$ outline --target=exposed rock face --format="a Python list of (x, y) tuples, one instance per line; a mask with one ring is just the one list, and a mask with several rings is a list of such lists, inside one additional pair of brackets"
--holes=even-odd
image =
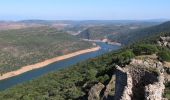
[(141, 60), (137, 60), (133, 59), (131, 63), (124, 68), (119, 68), (121, 67), (117, 66), (116, 77), (116, 85), (115, 96), (115, 100), (163, 100), (162, 95), (165, 87), (164, 86), (164, 82), (163, 67), (161, 63), (157, 61), (151, 59)]
[[(112, 90), (115, 86), (115, 75), (113, 75), (110, 81), (106, 86), (106, 90), (105, 88), (103, 99), (105, 100), (109, 99), (109, 95), (112, 91), (113, 92)], [(110, 97), (112, 99), (114, 97)]]
[(99, 83), (94, 85), (90, 90), (88, 93), (88, 100), (114, 100), (114, 90), (113, 90), (115, 86), (115, 75), (113, 75), (109, 82), (106, 86), (99, 82)]
[(160, 46), (164, 46), (170, 48), (170, 37), (168, 36), (166, 37), (160, 37), (160, 41), (159, 39), (158, 44)]
[(99, 84), (94, 85), (90, 90), (88, 94), (89, 96), (88, 95), (88, 100), (100, 100), (100, 94), (102, 90), (105, 86), (101, 83), (97, 83)]

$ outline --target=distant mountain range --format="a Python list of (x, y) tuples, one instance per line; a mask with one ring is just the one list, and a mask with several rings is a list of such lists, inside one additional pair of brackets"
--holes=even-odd
[(88, 39), (100, 39), (109, 38), (110, 40), (120, 42), (124, 44), (128, 44), (129, 43), (137, 40), (140, 38), (148, 37), (146, 36), (154, 33), (155, 34), (161, 32), (166, 32), (170, 30), (169, 28), (169, 24), (170, 22), (166, 22), (162, 24), (161, 23), (167, 20), (165, 19), (153, 19), (149, 20), (82, 20), (78, 21), (68, 20), (31, 20), (11, 21), (0, 21), (0, 30), (19, 29), (31, 27), (39, 27), (46, 26), (55, 28), (58, 30), (66, 32), (73, 35), (76, 35), (81, 38)]

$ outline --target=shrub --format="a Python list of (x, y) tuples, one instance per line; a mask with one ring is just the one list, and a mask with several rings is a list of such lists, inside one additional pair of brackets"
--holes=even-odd
[(108, 75), (106, 74), (103, 76), (98, 77), (98, 81), (102, 83), (104, 83), (108, 80), (110, 79)]
[(133, 52), (130, 50), (127, 50), (120, 52), (115, 56), (114, 55), (113, 62), (115, 63), (122, 66), (129, 63), (131, 59), (135, 56)]
[(158, 50), (156, 46), (155, 45), (147, 44), (138, 44), (140, 45), (136, 45), (133, 47), (133, 51), (135, 55), (141, 55), (145, 54), (146, 55), (150, 55), (155, 53), (159, 51)]
[(164, 61), (170, 61), (170, 50), (169, 49), (165, 49), (165, 48), (161, 50), (158, 54), (159, 60)]

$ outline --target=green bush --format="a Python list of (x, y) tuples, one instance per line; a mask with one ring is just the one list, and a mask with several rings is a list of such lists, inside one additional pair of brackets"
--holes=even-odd
[(169, 49), (165, 49), (165, 48), (161, 50), (158, 54), (159, 59), (162, 61), (170, 61), (170, 50)]
[(91, 80), (96, 81), (96, 78), (97, 70), (92, 68), (90, 69), (85, 73), (87, 74), (86, 77), (86, 81), (93, 81)]
[(140, 45), (136, 45), (133, 47), (133, 51), (135, 55), (141, 55), (145, 54), (146, 55), (150, 55), (155, 53), (159, 51), (158, 50), (156, 46), (155, 45), (147, 44), (138, 44)]
[(104, 83), (108, 80), (110, 79), (108, 75), (106, 74), (103, 76), (98, 77), (98, 81), (102, 83)]
[(122, 66), (123, 65), (128, 64), (133, 57), (135, 56), (133, 52), (131, 51), (133, 50), (127, 50), (119, 52), (115, 57), (114, 55), (113, 62), (115, 63)]

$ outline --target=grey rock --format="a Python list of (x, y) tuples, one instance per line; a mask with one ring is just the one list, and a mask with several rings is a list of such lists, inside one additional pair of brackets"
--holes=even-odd
[(160, 41), (157, 41), (157, 44), (160, 46), (162, 46), (170, 48), (170, 37), (168, 36), (166, 37), (160, 37)]
[(107, 100), (109, 95), (110, 92), (111, 94), (111, 90), (115, 87), (115, 75), (113, 75), (111, 79), (107, 85), (106, 86), (106, 90), (105, 88), (103, 99)]
[[(163, 95), (165, 87), (164, 85), (163, 64), (160, 62), (155, 60), (149, 59), (141, 60), (133, 59), (131, 63), (124, 68), (118, 67), (117, 65), (116, 76), (116, 83), (115, 96), (115, 100), (154, 100), (163, 100), (162, 93)], [(155, 70), (157, 74), (154, 73), (154, 68)]]
[(102, 90), (105, 86), (101, 83), (97, 83), (99, 84), (95, 84), (90, 90), (88, 94), (89, 96), (88, 95), (88, 100), (100, 100), (100, 94)]

